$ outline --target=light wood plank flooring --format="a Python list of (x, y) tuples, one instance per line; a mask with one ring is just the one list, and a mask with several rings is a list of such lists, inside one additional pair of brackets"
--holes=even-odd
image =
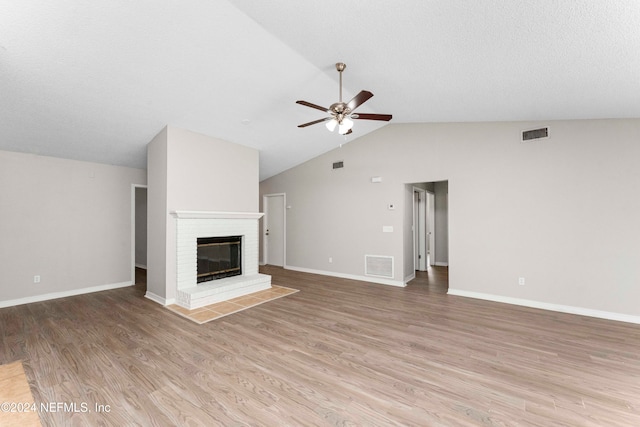
[(39, 412), (43, 426), (203, 425), (208, 426), (394, 426), (640, 426), (640, 326), (446, 295), (446, 268), (437, 268), (421, 274), (405, 289), (265, 267), (260, 270), (273, 276), (273, 284), (301, 290), (297, 293), (199, 326), (144, 298), (145, 285), (14, 307), (0, 309), (0, 364), (22, 360), (36, 402), (86, 402), (91, 412)]
[(0, 365), (0, 426), (7, 427), (36, 427), (41, 425), (39, 419), (38, 412), (27, 381), (21, 361), (17, 361), (9, 364)]

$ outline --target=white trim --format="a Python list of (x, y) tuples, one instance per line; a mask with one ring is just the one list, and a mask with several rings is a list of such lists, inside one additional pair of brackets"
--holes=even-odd
[(501, 296), (474, 292), (449, 288), (447, 294), (450, 295), (466, 297), (492, 301), (528, 307), (552, 311), (580, 315), (597, 318), (631, 323), (640, 324), (640, 316), (629, 315), (618, 313), (602, 311), (579, 307), (547, 303), (531, 300)]
[[(435, 196), (435, 191), (426, 190), (425, 194), (426, 198), (425, 214), (426, 220), (426, 228), (430, 233), (425, 237), (428, 241), (427, 265), (426, 264), (427, 271), (432, 265), (436, 265), (436, 233)], [(448, 239), (448, 225), (447, 227), (447, 241)], [(435, 182), (434, 184), (434, 190), (435, 188)]]
[(102, 285), (91, 287), (58, 292), (50, 293), (28, 297), (21, 298), (10, 300), (0, 301), (0, 308), (8, 307), (50, 300), (68, 297), (91, 293), (131, 286), (133, 285), (133, 282), (128, 281), (118, 283)]
[(404, 280), (405, 286), (412, 280), (415, 279), (416, 276), (415, 271), (413, 273), (406, 277), (405, 278)]
[(158, 295), (148, 291), (144, 294), (145, 298), (149, 299), (161, 305), (165, 306), (175, 304), (175, 298), (173, 299), (166, 299)]
[[(425, 268), (421, 270), (420, 265), (416, 265), (416, 227), (419, 231), (420, 227), (417, 227), (417, 221), (421, 220), (419, 212), (417, 219), (415, 213), (416, 209), (415, 198), (415, 193), (424, 194), (426, 195), (427, 190), (418, 187), (412, 186), (412, 222), (413, 252), (414, 278), (416, 270), (422, 271), (426, 271), (428, 267), (427, 262), (428, 258), (428, 254), (426, 248), (429, 244), (425, 244)], [(426, 211), (425, 213), (425, 227), (426, 225)], [(425, 212), (426, 210), (426, 199), (425, 201)], [(425, 234), (425, 240), (427, 237)]]
[(367, 282), (380, 284), (400, 287), (404, 287), (407, 285), (400, 281), (376, 278), (369, 276), (364, 276), (341, 273), (321, 270), (310, 269), (308, 268), (285, 265), (284, 269), (328, 276), (349, 279)]
[(172, 211), (171, 213), (174, 217), (184, 219), (260, 219), (264, 215), (263, 213), (245, 212), (228, 212), (206, 211)]
[(435, 262), (434, 266), (447, 266), (448, 268), (448, 262)]

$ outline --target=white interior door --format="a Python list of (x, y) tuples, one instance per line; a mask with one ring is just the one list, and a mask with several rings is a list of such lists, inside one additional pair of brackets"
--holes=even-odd
[(264, 246), (265, 264), (277, 266), (284, 266), (285, 252), (285, 194), (275, 194), (273, 195), (265, 195), (263, 201), (265, 215), (263, 235), (264, 237)]
[(435, 200), (434, 193), (428, 192), (426, 194), (427, 203), (426, 204), (427, 215), (426, 213), (427, 223), (428, 249), (428, 260), (429, 265), (435, 265)]
[(414, 243), (414, 270), (419, 270), (420, 260), (420, 251), (419, 238), (420, 234), (418, 218), (419, 218), (419, 192), (414, 191), (413, 196), (413, 221)]

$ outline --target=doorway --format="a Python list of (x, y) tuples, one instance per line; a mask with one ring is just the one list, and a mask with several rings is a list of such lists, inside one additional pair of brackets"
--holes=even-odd
[(404, 236), (403, 242), (404, 248), (404, 271), (405, 283), (423, 283), (437, 281), (446, 290), (448, 283), (449, 251), (448, 190), (449, 184), (447, 180), (441, 181), (405, 183), (405, 197)]
[(140, 280), (137, 280), (136, 269), (146, 272), (147, 262), (147, 186), (143, 185), (133, 184), (131, 191), (131, 280), (132, 284), (136, 284)]
[(414, 187), (413, 192), (413, 220), (414, 242), (414, 270), (419, 271), (424, 271), (427, 269), (428, 261), (427, 218), (427, 211), (426, 206), (427, 200), (426, 195), (426, 191), (422, 189)]
[(422, 188), (413, 187), (413, 214), (414, 248), (414, 271), (426, 271), (429, 266), (435, 265), (435, 196), (433, 192)]
[(286, 215), (285, 213), (286, 195), (283, 193), (263, 195), (264, 218), (263, 223), (263, 247), (264, 263), (268, 265), (283, 267), (285, 265), (286, 243)]

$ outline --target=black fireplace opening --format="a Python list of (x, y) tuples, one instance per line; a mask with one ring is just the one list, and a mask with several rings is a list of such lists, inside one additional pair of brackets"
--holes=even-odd
[(215, 237), (197, 238), (197, 283), (200, 283), (242, 274), (241, 246), (242, 240), (241, 236), (225, 236), (223, 237)]

